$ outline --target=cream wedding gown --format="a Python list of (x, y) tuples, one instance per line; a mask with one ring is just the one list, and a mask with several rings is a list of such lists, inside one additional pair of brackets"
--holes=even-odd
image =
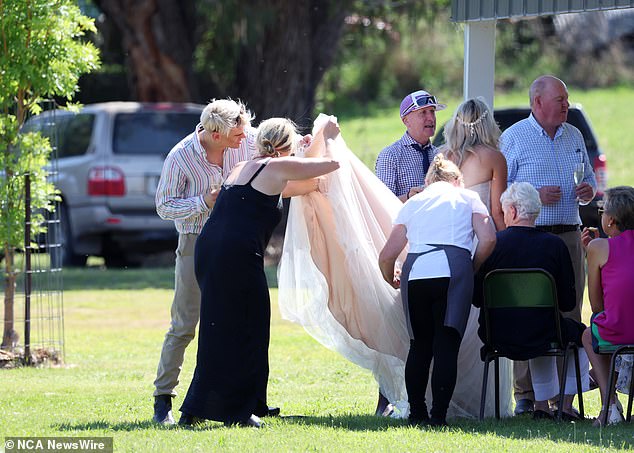
[[(403, 204), (347, 147), (340, 133), (330, 151), (332, 156), (341, 163), (340, 169), (322, 178), (320, 190), (291, 200), (283, 250), (278, 271), (278, 297), (281, 314), (286, 319), (302, 325), (308, 333), (325, 346), (372, 372), (382, 392), (395, 407), (395, 416), (406, 417), (408, 412), (404, 373), (409, 344), (408, 331), (399, 291), (395, 290), (383, 280), (378, 264), (378, 255), (392, 228), (392, 221)], [(473, 307), (459, 354), (458, 382), (447, 416), (478, 417), (482, 371), (479, 351), (481, 344), (477, 334), (478, 310)], [(312, 145), (306, 150), (306, 157), (326, 155), (326, 148), (321, 131), (329, 116), (321, 115), (315, 120)], [(503, 372), (501, 397), (502, 415), (510, 413), (510, 381)], [(488, 395), (487, 413), (493, 414), (493, 389)], [(428, 390), (428, 403), (432, 396)]]

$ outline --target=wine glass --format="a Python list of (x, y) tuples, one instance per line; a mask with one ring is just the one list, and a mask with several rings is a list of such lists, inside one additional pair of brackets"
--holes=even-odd
[[(580, 163), (575, 163), (573, 169), (573, 178), (576, 186), (578, 186), (583, 180), (585, 172), (585, 167), (583, 162), (578, 162)], [(585, 204), (580, 200), (578, 196), (576, 199), (578, 203), (583, 204)]]
[(580, 162), (582, 163), (575, 163), (573, 171), (573, 176), (575, 184), (578, 185), (583, 181), (584, 173), (584, 163)]
[(213, 191), (214, 190), (220, 190), (222, 186), (223, 182), (221, 178), (220, 180), (212, 182), (210, 185), (210, 189)]

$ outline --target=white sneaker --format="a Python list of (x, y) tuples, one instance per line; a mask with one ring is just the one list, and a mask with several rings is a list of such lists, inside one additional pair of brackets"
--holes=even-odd
[[(612, 425), (624, 422), (624, 417), (622, 413), (619, 409), (616, 403), (609, 405), (608, 412), (607, 425)], [(592, 426), (598, 427), (602, 426), (603, 414), (602, 410), (599, 415), (594, 422)]]
[(616, 424), (624, 422), (624, 417), (622, 413), (616, 403), (611, 405), (610, 404), (608, 417), (607, 424), (610, 425)]

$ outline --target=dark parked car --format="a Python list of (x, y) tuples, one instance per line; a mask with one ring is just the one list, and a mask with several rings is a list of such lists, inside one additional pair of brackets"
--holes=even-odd
[[(570, 106), (568, 116), (567, 122), (578, 128), (584, 137), (589, 159), (593, 167), (597, 182), (597, 193), (595, 198), (592, 202), (585, 206), (580, 206), (580, 215), (584, 226), (600, 226), (600, 222), (597, 209), (597, 202), (602, 200), (604, 191), (607, 187), (607, 171), (606, 158), (599, 146), (595, 135), (588, 118), (580, 106)], [(519, 121), (529, 116), (530, 112), (530, 108), (506, 108), (504, 109), (496, 109), (494, 113), (495, 119), (502, 131)], [(434, 138), (433, 143), (436, 146), (441, 146), (444, 142), (444, 124), (438, 131)]]
[(110, 102), (84, 106), (78, 113), (61, 110), (52, 110), (33, 117), (25, 125), (25, 130), (38, 130), (50, 138), (56, 149), (56, 159), (52, 165), (58, 172), (56, 183), (62, 198), (59, 214), (61, 225), (61, 246), (57, 260), (64, 265), (85, 265), (88, 254), (103, 257), (107, 266), (118, 267), (139, 264), (146, 254), (176, 249), (177, 235), (173, 222), (160, 219), (156, 212), (154, 198), (164, 159), (173, 146), (194, 130), (204, 106), (196, 104)]

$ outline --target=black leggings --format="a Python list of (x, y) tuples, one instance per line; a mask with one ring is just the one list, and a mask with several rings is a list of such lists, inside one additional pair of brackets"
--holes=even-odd
[(421, 419), (427, 418), (427, 408), (425, 400), (425, 394), (429, 378), (429, 370), (433, 358), (434, 364), (431, 383), (433, 402), (431, 418), (444, 420), (456, 383), (458, 353), (461, 341), (461, 337), (455, 328), (444, 326), (444, 321), (447, 304), (447, 295), (450, 278), (445, 278), (413, 280), (408, 283), (408, 307), (413, 334), (405, 370), (405, 379), (412, 418)]

